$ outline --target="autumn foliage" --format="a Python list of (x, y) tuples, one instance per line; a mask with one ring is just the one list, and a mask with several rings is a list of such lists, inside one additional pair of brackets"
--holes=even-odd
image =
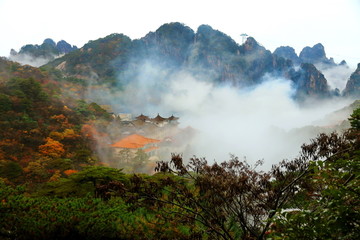
[(64, 174), (68, 176), (74, 173), (77, 173), (78, 171), (79, 170), (69, 169), (67, 170), (66, 171), (65, 169)]
[(65, 152), (65, 151), (62, 144), (59, 142), (48, 137), (45, 144), (39, 146), (39, 152), (44, 155), (47, 156), (54, 158), (60, 158)]
[(15, 174), (6, 174), (0, 171), (0, 176), (10, 182), (40, 182), (53, 181), (67, 174), (63, 172), (70, 169), (81, 170), (84, 165), (95, 163), (91, 159), (95, 158), (92, 148), (94, 144), (82, 129), (90, 120), (93, 127), (98, 119), (108, 119), (108, 113), (95, 103), (88, 103), (83, 100), (76, 100), (66, 95), (61, 91), (59, 82), (55, 81), (47, 72), (29, 66), (25, 66), (0, 58), (0, 166), (12, 167), (10, 163), (15, 162), (18, 168), (26, 174)]

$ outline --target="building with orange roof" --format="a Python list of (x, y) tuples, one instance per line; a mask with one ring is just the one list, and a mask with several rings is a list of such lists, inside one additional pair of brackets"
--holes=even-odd
[(115, 143), (110, 146), (114, 148), (115, 148), (117, 152), (119, 152), (124, 149), (129, 149), (133, 151), (142, 150), (150, 155), (154, 154), (154, 150), (158, 149), (157, 145), (160, 141), (160, 140), (149, 138), (147, 138), (141, 135), (137, 134), (133, 134), (131, 135), (126, 137)]

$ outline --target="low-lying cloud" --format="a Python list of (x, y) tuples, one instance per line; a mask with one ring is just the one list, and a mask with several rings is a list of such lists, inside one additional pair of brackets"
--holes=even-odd
[(321, 64), (316, 64), (316, 66), (324, 75), (329, 85), (332, 89), (338, 88), (340, 91), (344, 90), (347, 82), (349, 78), (354, 71), (355, 69), (351, 68), (346, 65), (340, 65), (329, 67), (325, 66)]
[[(123, 91), (110, 94), (107, 101), (111, 101), (113, 109), (117, 112), (128, 112), (138, 115), (142, 113), (151, 116), (158, 114), (165, 116), (175, 115), (180, 117), (180, 127), (184, 128), (190, 126), (198, 131), (195, 138), (188, 139), (192, 152), (187, 154), (206, 158), (210, 161), (223, 161), (229, 159), (229, 154), (233, 154), (241, 158), (245, 156), (248, 161), (253, 163), (258, 160), (263, 159), (265, 168), (283, 159), (295, 157), (299, 153), (301, 144), (316, 136), (323, 129), (315, 126), (305, 128), (324, 118), (328, 114), (351, 103), (351, 99), (321, 101), (313, 101), (305, 106), (300, 106), (293, 98), (294, 90), (289, 80), (275, 77), (268, 75), (264, 77), (263, 83), (255, 87), (241, 89), (226, 85), (215, 84), (206, 75), (198, 76), (185, 69), (177, 70), (164, 68), (150, 61), (145, 61), (140, 70), (126, 85)], [(321, 126), (329, 126), (339, 123), (322, 121)]]
[(11, 55), (9, 58), (10, 60), (15, 61), (23, 65), (29, 65), (35, 67), (39, 67), (47, 63), (56, 58), (55, 56), (51, 57), (35, 57), (28, 54), (18, 54), (16, 55)]
[[(295, 157), (299, 151), (302, 143), (307, 142), (319, 132), (315, 129), (300, 131), (293, 130), (311, 125), (316, 121), (323, 118), (328, 114), (346, 105), (348, 101), (316, 102), (310, 107), (302, 107), (292, 98), (294, 91), (289, 80), (267, 76), (262, 84), (254, 88), (248, 89), (239, 89), (228, 86), (219, 86), (197, 79), (185, 72), (181, 72), (174, 75), (168, 91), (163, 95), (161, 107), (168, 110), (172, 110), (181, 116), (182, 126), (188, 125), (200, 131), (193, 143), (194, 155), (203, 156), (210, 160), (222, 161), (228, 159), (230, 153), (240, 157), (246, 157), (251, 163), (263, 158), (266, 167), (283, 159)], [(326, 122), (322, 124), (332, 125), (336, 123)]]

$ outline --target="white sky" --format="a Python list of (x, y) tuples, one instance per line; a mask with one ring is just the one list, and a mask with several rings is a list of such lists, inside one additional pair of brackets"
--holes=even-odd
[(200, 24), (207, 24), (229, 35), (237, 42), (241, 42), (240, 34), (245, 33), (252, 36), (266, 48), (272, 51), (279, 46), (293, 46), (298, 54), (304, 46), (312, 46), (320, 42), (324, 45), (328, 57), (334, 57), (335, 61), (339, 62), (344, 59), (354, 68), (360, 61), (360, 0), (222, 0), (218, 1), (206, 0), (66, 0), (0, 0), (0, 56), (8, 56), (11, 48), (18, 50), (25, 44), (41, 44), (45, 38), (52, 38), (56, 42), (63, 39), (72, 44), (81, 47), (90, 40), (94, 40), (112, 33), (122, 33), (133, 39), (143, 37), (150, 31), (154, 31), (164, 23), (175, 22), (183, 22), (195, 31)]

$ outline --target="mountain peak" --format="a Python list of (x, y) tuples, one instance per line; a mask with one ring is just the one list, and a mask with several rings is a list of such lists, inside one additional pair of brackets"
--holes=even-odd
[(56, 44), (56, 48), (60, 54), (65, 54), (77, 49), (77, 47), (75, 46), (71, 46), (70, 44), (63, 40), (61, 40)]
[(320, 43), (318, 43), (314, 45), (312, 49), (316, 51), (320, 51), (318, 52), (323, 51), (321, 52), (325, 53), (324, 48), (324, 46)]
[(56, 47), (56, 43), (54, 42), (55, 41), (50, 38), (48, 38), (44, 40), (43, 43), (43, 44), (47, 44), (53, 46), (51, 47)]
[(324, 47), (320, 42), (312, 47), (307, 46), (301, 51), (299, 56), (303, 63), (311, 63), (313, 64), (320, 63), (327, 60)]
[(254, 38), (249, 36), (245, 42), (242, 46), (245, 53), (249, 53), (260, 50), (261, 51), (266, 51), (266, 49), (257, 42)]
[(294, 64), (298, 65), (302, 62), (301, 61), (295, 51), (295, 49), (289, 46), (282, 46), (275, 49), (274, 54), (280, 57), (282, 57), (286, 59), (290, 59)]

